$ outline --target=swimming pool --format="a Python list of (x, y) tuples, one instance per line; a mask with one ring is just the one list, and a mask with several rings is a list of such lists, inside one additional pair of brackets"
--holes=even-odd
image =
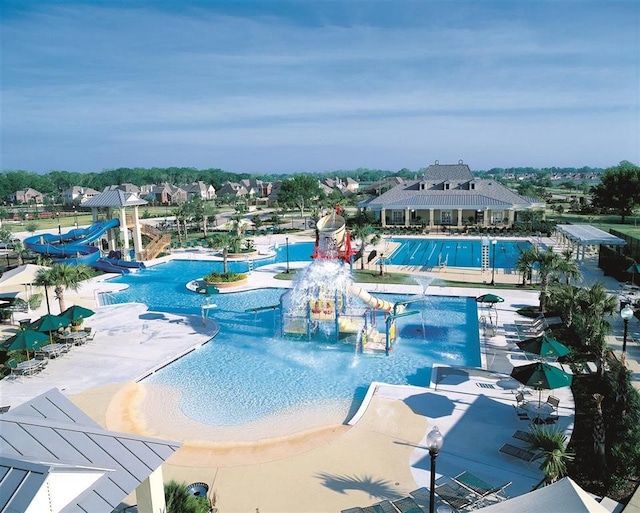
[[(181, 391), (180, 408), (185, 415), (201, 423), (217, 426), (234, 426), (258, 422), (277, 416), (319, 409), (342, 422), (350, 416), (360, 404), (370, 383), (374, 381), (425, 386), (429, 384), (432, 363), (437, 363), (478, 367), (481, 363), (476, 303), (473, 298), (426, 296), (420, 303), (420, 313), (399, 319), (399, 341), (390, 357), (357, 354), (353, 345), (341, 342), (333, 343), (295, 340), (279, 337), (280, 313), (271, 309), (255, 313), (246, 310), (277, 304), (285, 289), (262, 289), (214, 296), (217, 307), (209, 313), (220, 324), (220, 332), (212, 341), (147, 378), (144, 383), (168, 385)], [(111, 303), (139, 302), (147, 304), (151, 311), (197, 315), (203, 300), (202, 296), (187, 290), (184, 284), (222, 266), (220, 262), (176, 260), (113, 279), (114, 283), (128, 283), (129, 289), (111, 294)], [(406, 295), (380, 295), (393, 301), (407, 299)]]
[[(391, 255), (386, 255), (391, 265), (406, 265), (432, 267), (444, 265), (451, 267), (482, 268), (482, 241), (478, 239), (455, 239), (393, 238), (391, 241), (401, 244)], [(515, 269), (520, 252), (532, 246), (528, 241), (519, 241), (497, 240), (495, 250), (495, 268), (504, 269)], [(490, 246), (488, 266), (494, 266), (493, 259), (494, 249)]]

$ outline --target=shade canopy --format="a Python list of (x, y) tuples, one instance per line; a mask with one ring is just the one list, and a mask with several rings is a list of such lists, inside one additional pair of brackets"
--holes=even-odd
[(36, 350), (50, 339), (47, 334), (38, 331), (30, 330), (22, 330), (17, 333), (0, 344), (0, 349), (4, 351), (29, 350)]
[(546, 389), (555, 389), (571, 385), (573, 376), (557, 367), (546, 362), (539, 361), (533, 363), (515, 367), (511, 372), (511, 376), (522, 384), (539, 390)]
[(570, 353), (570, 349), (555, 339), (546, 335), (542, 335), (537, 337), (527, 339), (517, 343), (517, 346), (524, 351), (542, 356), (542, 357), (555, 358), (564, 356)]
[(35, 321), (28, 326), (28, 329), (43, 332), (50, 332), (55, 331), (61, 328), (69, 326), (69, 324), (72, 322), (67, 318), (50, 314), (46, 314)]
[(60, 314), (60, 316), (65, 318), (72, 322), (80, 321), (91, 316), (95, 313), (94, 311), (84, 307), (77, 305), (73, 305)]
[(476, 302), (483, 303), (500, 303), (504, 302), (504, 298), (501, 297), (491, 293), (487, 293), (480, 296), (476, 297)]
[(638, 273), (640, 274), (640, 263), (637, 263), (635, 262), (629, 266), (626, 270), (627, 273), (633, 273), (631, 274)]
[(7, 271), (0, 278), (0, 287), (6, 288), (26, 285), (31, 284), (35, 281), (38, 272), (42, 269), (48, 269), (47, 267), (30, 264), (26, 264)]

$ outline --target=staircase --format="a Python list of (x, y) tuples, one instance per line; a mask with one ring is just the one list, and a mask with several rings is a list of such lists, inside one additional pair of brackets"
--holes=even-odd
[(386, 342), (386, 335), (380, 332), (375, 328), (371, 326), (368, 326), (365, 336), (366, 336), (366, 342), (363, 346), (363, 353), (374, 353), (385, 352)]
[[(144, 223), (140, 223), (141, 233), (150, 238), (151, 242), (140, 252), (140, 260), (147, 261), (153, 259), (161, 252), (165, 250), (171, 244), (171, 236), (167, 234), (163, 234), (161, 231), (150, 225)], [(127, 216), (127, 221), (129, 225), (129, 216)]]

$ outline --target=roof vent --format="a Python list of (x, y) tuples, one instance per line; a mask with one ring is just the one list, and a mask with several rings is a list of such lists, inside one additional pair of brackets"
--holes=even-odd
[(462, 165), (463, 164), (463, 160), (461, 158), (458, 162), (459, 165)]
[(439, 165), (439, 160), (435, 160), (435, 165)]

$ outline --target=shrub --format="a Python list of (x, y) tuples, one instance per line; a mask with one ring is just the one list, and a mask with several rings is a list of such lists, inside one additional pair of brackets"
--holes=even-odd
[(225, 273), (213, 272), (204, 277), (204, 281), (208, 283), (224, 283), (240, 281), (246, 279), (246, 274), (240, 273), (236, 273), (232, 271), (229, 271)]

